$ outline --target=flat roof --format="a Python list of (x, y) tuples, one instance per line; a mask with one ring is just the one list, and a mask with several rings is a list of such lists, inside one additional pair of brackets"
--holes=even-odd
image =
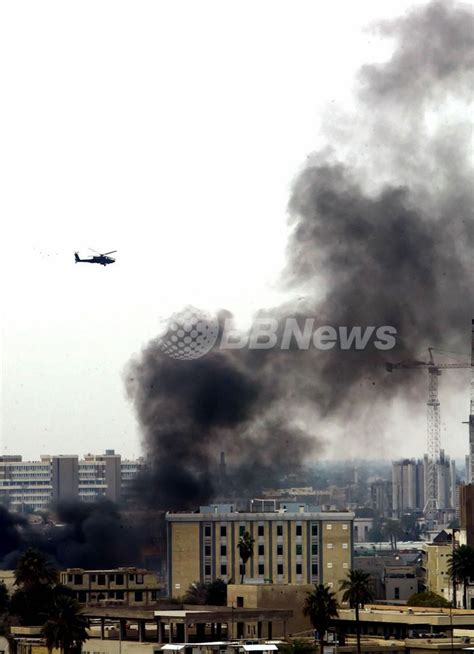
[(344, 521), (352, 521), (356, 515), (352, 512), (279, 512), (271, 512), (258, 512), (202, 513), (191, 513), (187, 512), (179, 513), (166, 513), (166, 520), (170, 522), (215, 522), (219, 521), (236, 522), (248, 522), (273, 520), (278, 521), (294, 521), (295, 519), (321, 521), (327, 522)]
[[(452, 625), (457, 627), (462, 625), (469, 626), (474, 626), (474, 610), (461, 609), (423, 607), (415, 607), (395, 605), (366, 605), (360, 612), (360, 620), (364, 622), (372, 622), (393, 623), (414, 625), (419, 624), (428, 624), (428, 625), (449, 627)], [(339, 617), (335, 620), (355, 620), (355, 610), (348, 608), (341, 608), (339, 611)]]
[(241, 608), (236, 608), (223, 606), (221, 607), (204, 607), (200, 610), (191, 610), (187, 609), (175, 610), (155, 610), (154, 615), (157, 620), (163, 619), (171, 621), (176, 620), (185, 622), (189, 621), (195, 623), (199, 621), (204, 622), (216, 622), (220, 621), (225, 622), (231, 620), (254, 620), (259, 621), (282, 620), (286, 620), (293, 617), (293, 611), (289, 609)]

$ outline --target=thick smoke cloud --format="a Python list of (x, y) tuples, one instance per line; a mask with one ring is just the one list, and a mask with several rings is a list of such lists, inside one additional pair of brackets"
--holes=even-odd
[(284, 283), (295, 291), (295, 298), (305, 292), (306, 302), (262, 311), (263, 316), (315, 316), (321, 325), (393, 325), (398, 331), (397, 347), (389, 355), (372, 347), (362, 351), (247, 351), (216, 351), (196, 361), (175, 361), (160, 352), (157, 340), (149, 343), (127, 371), (127, 387), (141, 425), (150, 465), (146, 499), (156, 506), (188, 509), (212, 498), (220, 488), (216, 471), (219, 451), (225, 451), (234, 469), (233, 483), (224, 488), (242, 491), (272, 485), (278, 476), (299, 467), (324, 445), (317, 433), (317, 418), (327, 416), (346, 427), (351, 438), (356, 424), (374, 425), (386, 408), (386, 402), (402, 394), (420, 398), (405, 376), (386, 375), (384, 361), (416, 356), (428, 346), (466, 351), (473, 305), (471, 258), (474, 239), (472, 213), (473, 193), (470, 179), (467, 100), (472, 88), (474, 42), (473, 13), (467, 6), (448, 3), (431, 3), (396, 21), (384, 23), (377, 28), (395, 40), (394, 52), (387, 63), (364, 66), (359, 75), (356, 115), (338, 117), (338, 123), (325, 123), (330, 149), (313, 155), (295, 180), (289, 206), (292, 229)]
[(0, 569), (9, 569), (14, 568), (22, 552), (29, 547), (35, 547), (48, 554), (59, 567), (80, 567), (92, 569), (111, 568), (126, 565), (132, 565), (138, 563), (140, 541), (139, 532), (123, 521), (114, 503), (105, 500), (97, 503), (86, 504), (74, 501), (60, 503), (56, 510), (57, 524), (30, 525), (24, 517), (11, 513), (4, 507), (0, 505)]

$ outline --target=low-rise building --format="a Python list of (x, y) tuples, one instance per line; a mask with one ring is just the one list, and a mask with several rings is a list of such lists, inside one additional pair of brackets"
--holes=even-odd
[(106, 570), (86, 570), (79, 568), (70, 568), (60, 572), (60, 579), (61, 583), (73, 590), (78, 601), (87, 605), (102, 605), (145, 606), (154, 604), (164, 592), (164, 586), (157, 579), (155, 573), (140, 568), (131, 567)]

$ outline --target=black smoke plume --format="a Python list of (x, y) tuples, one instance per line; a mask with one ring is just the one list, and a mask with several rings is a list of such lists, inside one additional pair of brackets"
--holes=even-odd
[(23, 551), (29, 547), (37, 548), (48, 555), (60, 567), (80, 567), (88, 569), (104, 569), (137, 564), (140, 554), (140, 532), (124, 521), (115, 505), (111, 501), (104, 500), (96, 503), (83, 503), (76, 501), (61, 502), (56, 509), (56, 521), (33, 526), (23, 517), (10, 512), (4, 507), (0, 505), (0, 569), (9, 569), (14, 568)]
[(127, 370), (127, 389), (136, 409), (150, 463), (149, 477), (143, 483), (146, 499), (156, 506), (178, 509), (191, 508), (214, 497), (218, 455), (224, 450), (234, 471), (233, 488), (243, 491), (272, 485), (281, 474), (296, 469), (323, 447), (316, 422), (322, 417), (330, 418), (352, 440), (361, 424), (371, 431), (390, 400), (401, 394), (419, 399), (420, 389), (404, 375), (387, 375), (383, 362), (416, 356), (428, 346), (466, 351), (473, 306), (472, 252), (474, 237), (472, 214), (473, 196), (469, 158), (470, 116), (465, 105), (472, 91), (474, 42), (473, 9), (461, 4), (434, 1), (401, 18), (376, 27), (396, 42), (393, 54), (386, 63), (364, 66), (359, 75), (355, 113), (326, 121), (328, 150), (312, 155), (295, 181), (288, 209), (292, 226), (284, 283), (306, 300), (260, 313), (264, 316), (316, 317), (318, 325), (349, 326), (390, 325), (398, 330), (397, 346), (389, 355), (372, 347), (362, 351), (279, 351), (217, 350), (195, 361), (174, 361), (161, 352), (157, 341), (150, 342)]

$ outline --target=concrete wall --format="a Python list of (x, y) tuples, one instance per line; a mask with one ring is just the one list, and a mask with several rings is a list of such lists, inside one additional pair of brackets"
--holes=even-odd
[[(243, 598), (243, 608), (288, 609), (293, 610), (293, 618), (287, 621), (286, 636), (312, 635), (311, 621), (303, 615), (303, 608), (307, 594), (314, 589), (314, 585), (281, 585), (277, 584), (249, 585), (229, 584), (228, 589), (228, 606), (239, 606), (238, 597)], [(284, 637), (283, 628), (283, 623), (273, 622), (273, 637), (277, 638)]]

